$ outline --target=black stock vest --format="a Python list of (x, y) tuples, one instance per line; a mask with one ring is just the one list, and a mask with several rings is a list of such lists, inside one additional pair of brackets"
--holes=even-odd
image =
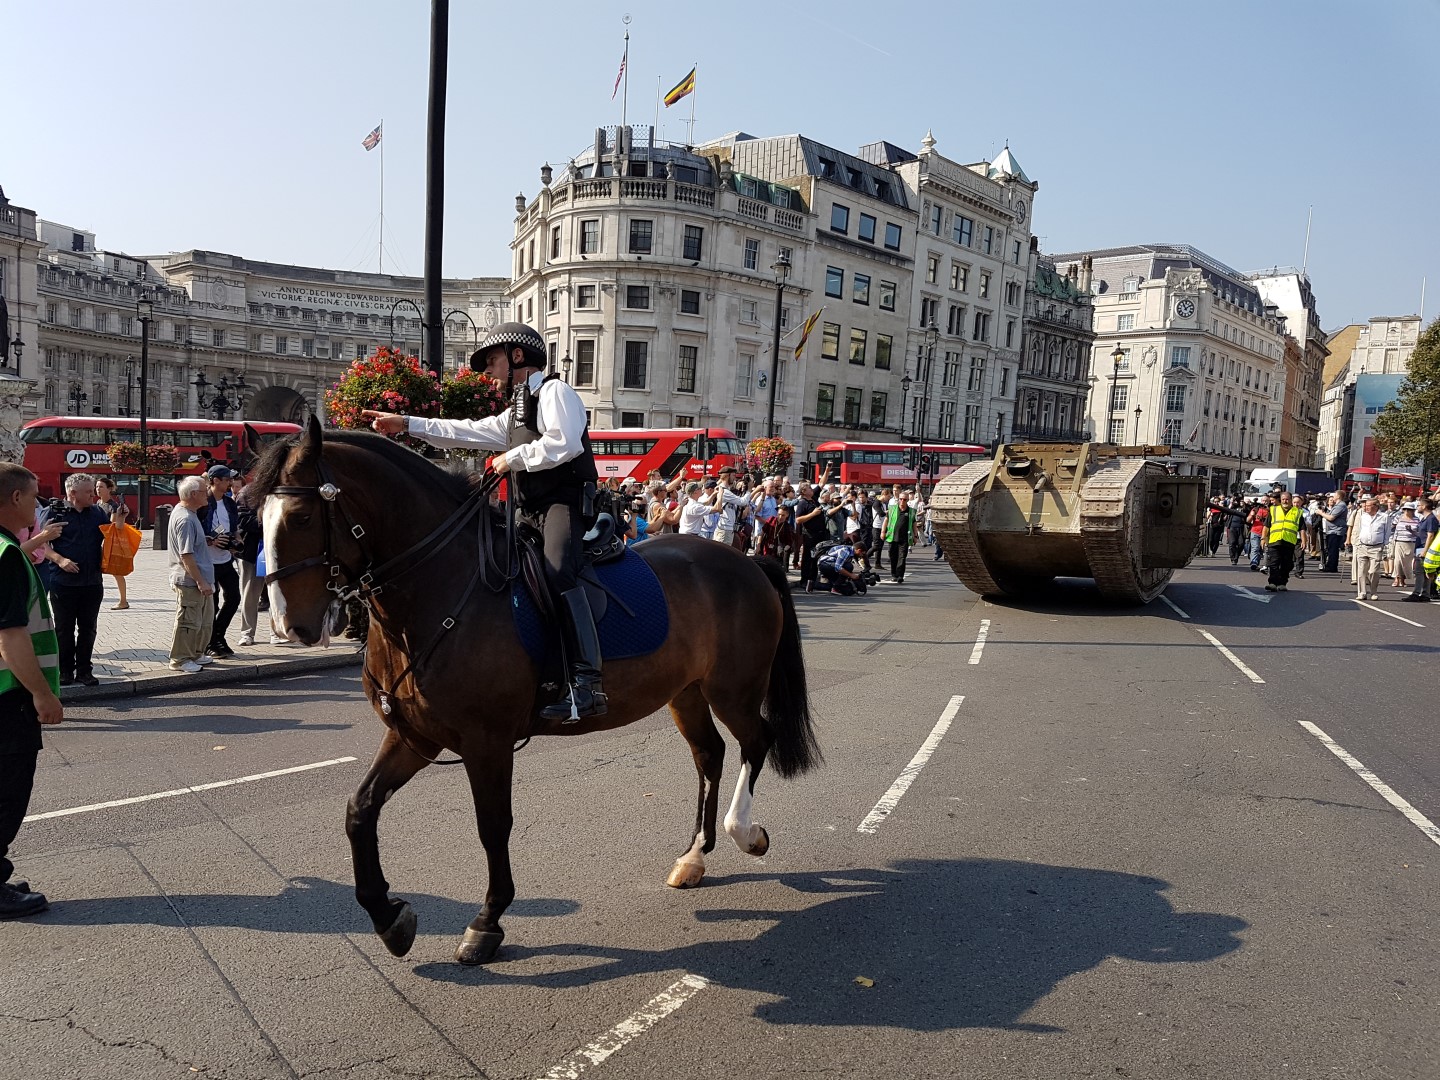
[[(557, 504), (569, 505), (578, 509), (583, 503), (587, 485), (594, 485), (599, 479), (589, 438), (587, 425), (581, 436), (582, 454), (553, 468), (533, 472), (516, 469), (507, 474), (515, 490), (518, 509), (533, 512), (540, 511)], [(539, 395), (529, 392), (528, 381), (514, 387), (507, 450), (538, 440), (540, 436), (538, 412)], [(558, 378), (558, 374), (551, 374), (544, 381)]]

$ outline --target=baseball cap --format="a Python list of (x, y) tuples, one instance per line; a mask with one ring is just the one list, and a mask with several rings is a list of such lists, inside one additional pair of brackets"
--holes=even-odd
[(226, 466), (217, 464), (209, 468), (204, 475), (211, 479), (225, 479), (233, 477), (233, 471)]
[(719, 482), (714, 477), (708, 478), (704, 481), (704, 488), (715, 488)]

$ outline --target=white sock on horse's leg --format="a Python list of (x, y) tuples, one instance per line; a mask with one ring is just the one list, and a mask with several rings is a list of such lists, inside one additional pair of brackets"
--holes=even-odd
[(742, 763), (732, 802), (724, 820), (724, 829), (742, 851), (750, 854), (760, 841), (763, 831), (760, 826), (751, 822), (750, 817), (752, 799), (750, 789), (751, 766), (747, 761)]

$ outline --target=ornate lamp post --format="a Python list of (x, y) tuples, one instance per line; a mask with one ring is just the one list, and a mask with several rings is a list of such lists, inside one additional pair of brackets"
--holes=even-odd
[[(902, 389), (902, 408), (900, 429), (902, 436), (902, 440), (906, 437), (905, 432), (905, 425), (908, 412), (908, 397), (913, 381), (907, 370), (901, 381)], [(910, 434), (913, 436), (913, 423)]]
[(1141, 405), (1137, 405), (1134, 411), (1136, 422), (1134, 437), (1136, 446), (1140, 444), (1140, 427), (1142, 411)]
[(1126, 352), (1118, 343), (1111, 355), (1113, 364), (1112, 377), (1112, 389), (1107, 416), (1106, 442), (1110, 440), (1110, 421), (1116, 409), (1117, 397), (1118, 377), (1121, 365), (1126, 357)]
[(139, 513), (142, 526), (149, 520), (149, 488), (147, 425), (148, 417), (148, 343), (153, 311), (152, 301), (146, 296), (137, 301), (137, 315), (141, 324), (142, 342), (139, 384), (140, 402), (139, 425), (139, 440), (141, 447), (141, 471), (139, 481)]
[[(228, 413), (241, 411), (244, 391), (249, 388), (242, 374), (237, 374), (233, 384), (227, 375), (222, 375), (218, 383), (212, 385), (201, 370), (192, 383), (197, 392), (197, 401), (200, 409), (210, 411), (218, 421), (225, 419)], [(206, 390), (213, 385), (215, 393), (206, 401)]]
[(927, 432), (928, 399), (935, 348), (939, 338), (938, 328), (932, 316), (929, 325), (925, 328), (924, 343), (917, 365), (921, 379), (918, 440), (919, 446), (916, 467), (916, 490), (920, 491), (925, 457), (924, 444)]
[(135, 363), (133, 356), (127, 356), (125, 363), (126, 391), (125, 404), (125, 413), (127, 417), (133, 416), (133, 378)]
[[(479, 335), (479, 328), (471, 316), (465, 311), (461, 309), (450, 309), (446, 313), (442, 322), (442, 326), (449, 321), (452, 317), (457, 315), (469, 322), (472, 329), (472, 353), (478, 349)], [(392, 335), (393, 333), (393, 316), (392, 318)], [(422, 324), (422, 337), (423, 335), (423, 322)]]
[(1240, 434), (1237, 452), (1237, 470), (1234, 488), (1236, 495), (1240, 494), (1240, 488), (1243, 478), (1243, 471), (1244, 449), (1247, 426), (1246, 417), (1242, 413), (1239, 430)]
[(407, 298), (399, 298), (391, 306), (389, 319), (390, 325), (390, 347), (394, 347), (396, 337), (395, 330), (395, 312), (401, 305), (407, 305), (415, 311), (421, 322), (421, 330), (420, 353), (424, 355), (424, 315), (419, 306)]
[(82, 414), (83, 407), (88, 398), (79, 384), (73, 384), (69, 394), (69, 399), (72, 406), (71, 415), (78, 416)]
[(776, 437), (775, 416), (776, 389), (779, 382), (781, 322), (783, 307), (783, 294), (788, 276), (791, 270), (791, 261), (783, 250), (771, 268), (775, 273), (776, 291), (772, 348), (772, 368), (768, 398), (766, 430), (769, 437)]
[(567, 350), (567, 352), (561, 361), (564, 381), (569, 385), (571, 377), (572, 359)]

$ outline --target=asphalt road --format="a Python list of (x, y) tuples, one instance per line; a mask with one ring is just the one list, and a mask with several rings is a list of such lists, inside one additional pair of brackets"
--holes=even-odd
[[(1210, 562), (1181, 573), (1167, 595), (1178, 608), (1104, 609), (1089, 586), (1068, 581), (1030, 608), (979, 601), (919, 552), (905, 587), (881, 586), (867, 599), (799, 597), (826, 767), (791, 783), (763, 773), (754, 810), (773, 840), (764, 859), (746, 857), (722, 834), (702, 888), (679, 893), (663, 885), (670, 863), (688, 846), (695, 782), (689, 752), (663, 713), (614, 734), (537, 741), (518, 756), (514, 852), (519, 893), (496, 964), (459, 968), (450, 954), (484, 893), (484, 866), (463, 774), (430, 767), (390, 802), (380, 825), (386, 875), (421, 918), (412, 954), (391, 958), (353, 900), (342, 813), (380, 731), (353, 678), (323, 675), (78, 710), (46, 739), (32, 815), (170, 792), (162, 797), (27, 822), (14, 852), (20, 872), (53, 897), (49, 914), (0, 927), (0, 1078), (539, 1076), (1226, 1077), (1425, 1078), (1440, 1076), (1440, 850), (1421, 824), (1440, 819), (1440, 759), (1428, 697), (1440, 606), (1376, 603), (1422, 627), (1346, 601), (1348, 581), (1312, 577), (1263, 604), (1260, 576)], [(1300, 721), (1308, 721), (1414, 808), (1408, 818)]]

